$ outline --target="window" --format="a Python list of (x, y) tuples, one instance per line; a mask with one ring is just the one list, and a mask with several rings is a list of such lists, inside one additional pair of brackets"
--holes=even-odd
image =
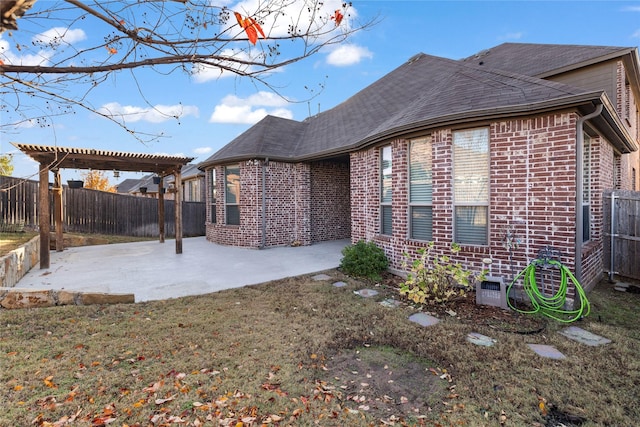
[(454, 241), (459, 244), (482, 245), (488, 245), (488, 217), (489, 195), (489, 133), (487, 128), (481, 128), (453, 132), (454, 217)]
[(216, 172), (215, 167), (208, 171), (209, 173), (209, 177), (208, 181), (209, 185), (209, 200), (210, 206), (209, 221), (212, 223), (216, 223), (216, 198), (217, 194), (216, 185)]
[(582, 206), (583, 212), (583, 242), (586, 242), (590, 240), (590, 222), (591, 184), (591, 139), (585, 132), (584, 136), (583, 163), (583, 186), (582, 190), (583, 194)]
[(632, 168), (632, 191), (637, 191), (637, 175), (636, 168)]
[(381, 202), (380, 214), (381, 218), (381, 234), (388, 235), (392, 235), (392, 155), (391, 146), (386, 146), (381, 149), (380, 188), (381, 194), (380, 198)]
[(410, 216), (410, 220), (409, 231), (411, 239), (428, 241), (432, 240), (432, 149), (431, 138), (427, 137), (411, 141), (409, 154), (410, 196), (409, 204)]
[(240, 211), (239, 207), (240, 193), (240, 168), (239, 164), (234, 166), (229, 166), (225, 167), (225, 182), (226, 186), (225, 191), (225, 216), (226, 224), (231, 225), (240, 225)]

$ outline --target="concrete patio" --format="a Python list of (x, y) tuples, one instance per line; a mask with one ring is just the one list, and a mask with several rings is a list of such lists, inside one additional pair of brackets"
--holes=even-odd
[(204, 237), (183, 239), (183, 254), (176, 254), (174, 240), (168, 240), (164, 243), (153, 241), (68, 248), (61, 252), (52, 252), (50, 269), (40, 269), (37, 265), (18, 282), (16, 288), (39, 290), (62, 290), (74, 292), (96, 292), (114, 294), (134, 294), (137, 302), (205, 294), (233, 288), (322, 271), (338, 267), (342, 257), (341, 250), (349, 244), (349, 240), (330, 241), (302, 247), (277, 247), (260, 250), (217, 245), (207, 241)]

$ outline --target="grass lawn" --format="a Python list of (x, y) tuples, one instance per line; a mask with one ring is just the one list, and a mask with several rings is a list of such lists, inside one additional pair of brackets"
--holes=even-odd
[[(459, 301), (442, 308), (424, 308), (442, 319), (438, 325), (425, 328), (407, 320), (418, 309), (406, 303), (392, 309), (379, 303), (390, 296), (399, 297), (392, 277), (377, 285), (360, 282), (331, 269), (329, 281), (315, 281), (308, 275), (201, 296), (126, 305), (98, 306), (69, 306), (27, 310), (0, 310), (0, 425), (5, 426), (161, 426), (178, 425), (263, 426), (375, 426), (382, 425), (475, 426), (640, 425), (640, 368), (639, 295), (615, 291), (604, 282), (589, 295), (593, 313), (575, 325), (612, 340), (608, 345), (592, 347), (574, 342), (557, 333), (567, 325), (529, 315), (519, 315), (490, 307), (478, 307), (471, 301)], [(563, 360), (542, 359), (526, 347), (526, 343), (552, 344), (568, 357)], [(479, 332), (498, 340), (493, 347), (477, 346), (465, 341), (469, 332)], [(368, 286), (381, 293), (366, 300), (353, 292)], [(340, 288), (331, 285), (340, 279), (348, 285)]]

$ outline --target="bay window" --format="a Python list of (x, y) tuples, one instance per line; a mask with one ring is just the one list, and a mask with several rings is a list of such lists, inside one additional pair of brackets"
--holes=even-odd
[(225, 166), (225, 222), (229, 225), (240, 225), (240, 208), (239, 204), (240, 200), (240, 165)]

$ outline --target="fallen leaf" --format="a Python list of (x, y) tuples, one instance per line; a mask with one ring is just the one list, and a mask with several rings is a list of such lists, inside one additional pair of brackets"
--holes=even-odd
[(46, 386), (50, 388), (57, 388), (57, 386), (53, 383), (52, 378), (53, 380), (53, 376), (47, 376), (43, 381)]
[(174, 399), (174, 396), (170, 396), (170, 397), (163, 399), (156, 399), (154, 403), (157, 405), (160, 405), (165, 403)]

